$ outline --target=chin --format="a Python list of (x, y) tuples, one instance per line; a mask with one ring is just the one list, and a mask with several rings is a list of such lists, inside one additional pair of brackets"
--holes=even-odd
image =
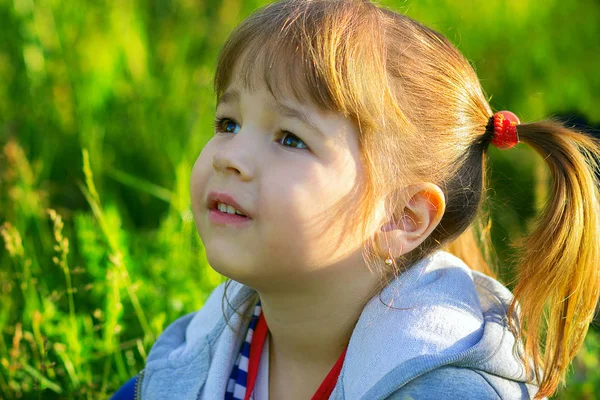
[(231, 252), (217, 252), (206, 250), (206, 258), (211, 268), (223, 276), (241, 283), (247, 284), (251, 279), (257, 277), (254, 269), (242, 262)]

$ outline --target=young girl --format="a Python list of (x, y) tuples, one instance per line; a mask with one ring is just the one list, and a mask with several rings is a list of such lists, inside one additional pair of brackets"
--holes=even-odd
[[(600, 146), (593, 138), (552, 121), (522, 124), (510, 111), (493, 114), (471, 65), (445, 37), (411, 19), (364, 0), (291, 0), (275, 2), (255, 12), (235, 29), (221, 51), (214, 80), (217, 100), (215, 134), (198, 158), (191, 177), (192, 212), (211, 267), (231, 279), (215, 289), (202, 309), (173, 322), (153, 345), (144, 370), (116, 395), (127, 397), (126, 388), (135, 386), (135, 397), (145, 399), (518, 399), (541, 398), (554, 394), (585, 336), (599, 296), (599, 189), (594, 177)], [(490, 144), (506, 150), (522, 142), (536, 149), (551, 170), (552, 184), (549, 199), (530, 235), (519, 244), (514, 295), (495, 279), (480, 250), (486, 245), (476, 232), (484, 199), (486, 154)]]

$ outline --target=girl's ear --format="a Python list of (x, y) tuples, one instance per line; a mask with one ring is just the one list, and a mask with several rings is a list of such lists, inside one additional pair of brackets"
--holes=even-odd
[(390, 257), (397, 258), (415, 249), (427, 238), (440, 222), (445, 210), (445, 197), (441, 189), (435, 184), (428, 182), (424, 182), (406, 187), (408, 200), (406, 204), (402, 205), (399, 213), (391, 218), (383, 219), (383, 223), (375, 234), (375, 245), (377, 254), (385, 259)]

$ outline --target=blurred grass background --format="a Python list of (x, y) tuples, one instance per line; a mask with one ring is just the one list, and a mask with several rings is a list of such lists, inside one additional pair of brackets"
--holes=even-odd
[[(0, 361), (0, 398), (105, 398), (141, 369), (154, 339), (175, 318), (200, 308), (212, 289), (225, 279), (209, 268), (190, 212), (189, 177), (194, 161), (212, 133), (214, 98), (210, 87), (217, 53), (231, 29), (254, 9), (269, 1), (245, 0), (0, 0)], [(527, 122), (558, 114), (573, 123), (599, 126), (600, 75), (600, 3), (594, 0), (399, 1), (380, 1), (446, 34), (473, 63), (495, 110), (510, 109)], [(524, 145), (505, 153), (491, 147), (493, 236), (500, 259), (504, 262), (510, 254), (507, 241), (525, 231), (543, 197), (547, 179), (540, 159)], [(570, 372), (567, 387), (556, 398), (565, 399), (596, 398), (600, 390), (600, 337), (593, 326)]]

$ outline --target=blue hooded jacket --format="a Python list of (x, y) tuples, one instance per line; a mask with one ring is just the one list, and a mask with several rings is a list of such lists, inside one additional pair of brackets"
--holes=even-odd
[[(524, 366), (513, 350), (522, 350), (520, 342), (515, 346), (515, 338), (508, 328), (506, 317), (512, 295), (506, 287), (488, 276), (470, 269), (462, 260), (447, 252), (440, 250), (415, 264), (388, 285), (379, 296), (374, 296), (365, 306), (351, 336), (343, 366), (330, 400), (437, 399), (531, 399), (537, 391), (536, 384), (526, 377)], [(235, 335), (225, 322), (222, 306), (224, 284), (220, 284), (211, 294), (202, 309), (176, 320), (160, 336), (149, 353), (144, 370), (117, 393), (113, 399), (132, 399), (134, 382), (138, 390), (135, 397), (145, 399), (223, 399), (229, 377), (244, 335)], [(234, 280), (228, 290), (228, 297), (233, 307), (247, 314), (253, 305), (247, 301), (256, 291)], [(231, 325), (245, 333), (248, 324), (228, 306), (225, 312)]]

